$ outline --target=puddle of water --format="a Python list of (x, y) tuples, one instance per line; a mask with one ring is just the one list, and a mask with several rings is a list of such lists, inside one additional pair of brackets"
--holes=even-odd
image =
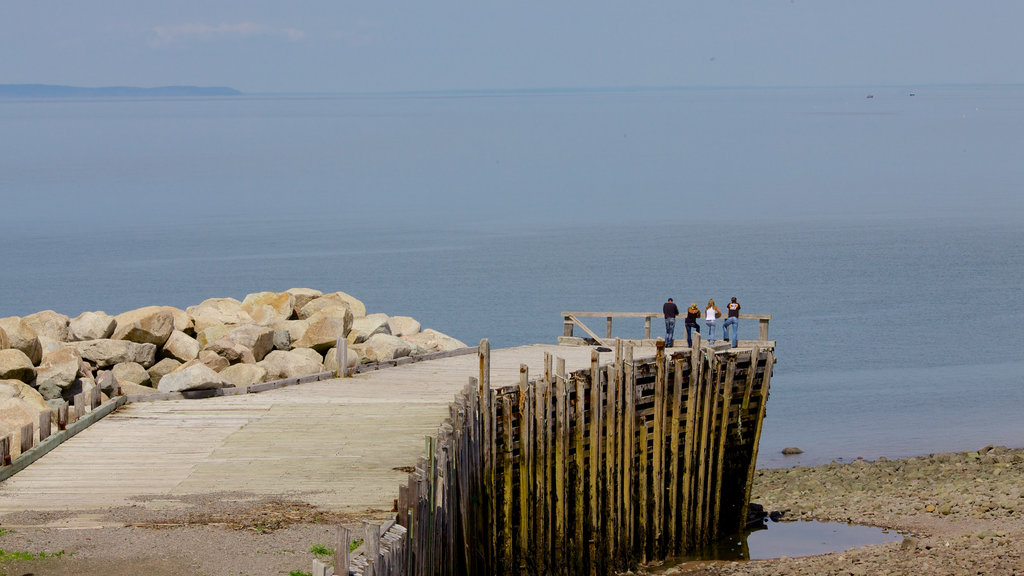
[(875, 527), (834, 522), (803, 521), (783, 522), (769, 522), (762, 527), (740, 534), (723, 538), (703, 551), (685, 558), (685, 560), (757, 560), (783, 557), (795, 557), (840, 552), (857, 547), (901, 540), (903, 536), (893, 531), (888, 531)]

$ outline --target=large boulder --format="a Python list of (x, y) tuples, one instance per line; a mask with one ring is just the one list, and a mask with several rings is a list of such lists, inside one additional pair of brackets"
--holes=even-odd
[(402, 337), (419, 333), (422, 329), (420, 322), (409, 316), (393, 316), (388, 319), (388, 325), (390, 330), (390, 334), (395, 336)]
[(30, 423), (38, 425), (40, 411), (49, 411), (49, 407), (46, 402), (38, 392), (23, 382), (16, 380), (0, 380), (0, 436), (12, 435), (11, 450), (11, 456), (14, 457), (20, 454), (21, 437), (20, 432), (21, 427)]
[(201, 330), (196, 333), (196, 339), (202, 348), (210, 343), (224, 337), (224, 336), (238, 325), (218, 324), (210, 325)]
[(68, 334), (67, 341), (79, 341), (110, 338), (117, 324), (115, 317), (109, 315), (102, 311), (96, 312), (89, 311), (81, 314), (75, 318), (69, 321)]
[(146, 367), (152, 366), (155, 362), (157, 346), (150, 343), (138, 343), (125, 340), (101, 339), (95, 340), (68, 343), (68, 347), (77, 351), (81, 357), (89, 362), (94, 366), (100, 368), (107, 368), (123, 362), (136, 362)]
[(193, 318), (194, 328), (197, 333), (208, 327), (221, 324), (230, 324), (237, 325), (254, 323), (252, 317), (242, 309), (241, 302), (233, 298), (212, 298), (204, 301), (198, 305), (187, 308), (186, 312)]
[(228, 360), (229, 364), (243, 363), (252, 364), (257, 363), (252, 352), (249, 348), (225, 338), (222, 338), (211, 343), (204, 347), (203, 351), (210, 351), (214, 352)]
[(174, 329), (174, 317), (170, 312), (163, 310), (158, 307), (150, 307), (122, 313), (116, 317), (117, 325), (111, 338), (115, 340), (126, 340), (139, 343), (147, 343), (162, 347)]
[(160, 380), (158, 387), (159, 392), (179, 392), (195, 390), (218, 389), (232, 386), (229, 382), (225, 381), (220, 375), (197, 359), (184, 364), (176, 371), (166, 375)]
[(386, 334), (375, 334), (368, 339), (363, 347), (363, 352), (367, 360), (371, 362), (384, 362), (407, 356), (411, 353), (412, 347), (409, 342), (401, 338)]
[(223, 338), (229, 341), (234, 342), (250, 350), (256, 361), (262, 360), (274, 347), (274, 330), (268, 327), (256, 325), (243, 325), (235, 328), (226, 333)]
[(98, 372), (94, 381), (101, 391), (109, 397), (115, 396), (122, 387), (111, 370), (103, 370)]
[(294, 297), (293, 308), (293, 315), (296, 315), (299, 310), (311, 301), (324, 295), (322, 292), (318, 290), (305, 288), (292, 288), (285, 291)]
[(301, 339), (305, 332), (309, 327), (309, 320), (287, 320), (276, 324), (272, 326), (275, 331), (284, 331), (288, 332), (289, 336), (288, 348), (281, 347), (275, 341), (275, 348), (280, 349), (290, 349), (297, 341)]
[(322, 310), (330, 308), (346, 308), (352, 311), (353, 316), (361, 316), (365, 315), (365, 306), (362, 314), (356, 314), (357, 310), (352, 308), (352, 304), (338, 293), (332, 293), (312, 300), (296, 312), (298, 319), (308, 319)]
[(348, 338), (351, 343), (364, 343), (373, 335), (380, 334), (391, 335), (391, 333), (387, 315), (379, 313), (368, 316), (358, 317), (353, 320)]
[[(0, 380), (19, 380), (23, 382), (31, 382), (35, 377), (35, 369), (31, 360), (25, 353), (17, 349), (12, 348), (10, 349), (0, 350)], [(77, 363), (75, 368), (77, 371)]]
[(111, 371), (114, 377), (118, 383), (123, 384), (127, 382), (145, 386), (151, 386), (151, 377), (148, 371), (140, 364), (133, 362), (128, 362), (115, 365)]
[(6, 333), (2, 327), (0, 327), (0, 350), (9, 348), (9, 341)]
[(271, 352), (261, 361), (257, 365), (267, 369), (267, 381), (273, 380), (298, 377), (323, 372), (323, 364), (296, 350), (286, 351), (276, 350)]
[(237, 387), (243, 387), (264, 382), (267, 375), (267, 369), (261, 366), (253, 364), (240, 364), (231, 365), (218, 373), (224, 379)]
[(68, 341), (68, 329), (69, 319), (66, 315), (60, 314), (52, 310), (46, 310), (23, 317), (23, 321), (31, 327), (36, 332), (37, 336), (44, 336), (60, 342)]
[(418, 333), (403, 338), (414, 345), (431, 351), (447, 351), (456, 350), (468, 347), (463, 342), (432, 329), (426, 329)]
[(162, 351), (162, 356), (166, 358), (171, 358), (183, 363), (197, 358), (201, 348), (200, 342), (181, 331), (174, 330), (164, 344)]
[(38, 364), (41, 360), (42, 356), (42, 349), (37, 334), (33, 328), (21, 318), (17, 317), (8, 317), (6, 318), (0, 318), (0, 329), (3, 329), (7, 336), (9, 348), (20, 350), (26, 354), (34, 365)]
[(199, 354), (197, 360), (217, 372), (219, 372), (230, 366), (229, 360), (223, 356), (211, 350), (202, 350)]
[[(292, 344), (294, 348), (311, 348), (321, 353), (334, 346), (339, 337), (343, 339), (347, 336), (352, 326), (353, 319), (351, 311), (346, 308), (332, 307), (334, 308), (323, 310), (310, 319), (310, 325), (300, 338)], [(344, 314), (340, 316), (335, 314), (325, 315), (329, 311)]]
[(35, 387), (45, 399), (52, 399), (61, 398), (65, 390), (69, 389), (80, 375), (82, 358), (76, 351), (70, 348), (64, 348), (45, 355), (36, 371)]
[(278, 293), (272, 292), (260, 292), (247, 295), (243, 300), (241, 306), (243, 311), (249, 314), (255, 323), (264, 326), (270, 326), (277, 322), (289, 319), (294, 312), (295, 296), (287, 292)]
[(152, 366), (147, 371), (150, 377), (150, 386), (154, 388), (158, 386), (159, 382), (164, 376), (177, 370), (183, 363), (171, 358), (164, 358)]
[(48, 354), (67, 347), (65, 342), (55, 340), (46, 336), (39, 336), (38, 338), (40, 343), (42, 358), (45, 358), (47, 354)]
[[(332, 348), (324, 354), (324, 371), (338, 372), (338, 361), (337, 348)], [(356, 368), (362, 361), (362, 355), (358, 349), (346, 343), (347, 351), (347, 363), (350, 370)]]

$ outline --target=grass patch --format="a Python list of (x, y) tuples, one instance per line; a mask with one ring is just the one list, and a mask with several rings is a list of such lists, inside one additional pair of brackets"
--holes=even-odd
[(37, 554), (27, 552), (19, 551), (10, 552), (0, 549), (0, 562), (25, 561), (29, 561), (54, 558), (58, 558), (65, 555), (71, 556), (73, 553), (66, 553), (64, 550), (54, 553), (41, 552)]
[(289, 576), (311, 576), (313, 575), (309, 572), (305, 572), (300, 570), (293, 570), (289, 572)]
[(352, 541), (351, 540), (349, 547), (349, 552), (353, 551), (361, 545), (362, 545), (363, 541), (362, 539), (357, 539)]
[(315, 544), (309, 547), (309, 551), (317, 556), (333, 556), (335, 552), (334, 549), (321, 544)]

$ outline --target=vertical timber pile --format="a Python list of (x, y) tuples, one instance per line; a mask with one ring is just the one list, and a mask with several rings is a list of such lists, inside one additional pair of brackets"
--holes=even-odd
[(480, 372), (457, 397), (436, 439), (427, 439), (427, 452), (400, 493), (397, 523), (408, 529), (407, 565), (395, 568), (394, 574), (459, 576), (468, 574), (533, 575), (603, 575), (697, 549), (717, 537), (736, 532), (744, 525), (774, 359), (772, 348), (719, 351), (701, 345), (686, 353), (667, 354), (660, 342), (654, 359), (634, 360), (632, 346), (617, 342), (614, 362), (602, 367), (594, 351), (589, 368), (566, 374), (564, 361), (546, 355), (543, 374), (532, 382), (524, 364), (517, 385), (493, 389), (489, 381), (490, 351), (486, 340), (479, 346)]

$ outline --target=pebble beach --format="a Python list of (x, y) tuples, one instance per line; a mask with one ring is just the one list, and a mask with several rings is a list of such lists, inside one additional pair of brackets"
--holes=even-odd
[(751, 501), (763, 505), (766, 511), (779, 511), (785, 521), (811, 520), (841, 522), (874, 526), (898, 532), (904, 537), (899, 541), (815, 556), (734, 562), (692, 562), (670, 567), (650, 566), (641, 571), (652, 574), (727, 575), (838, 575), (851, 576), (884, 575), (1024, 575), (1024, 449), (987, 446), (977, 451), (939, 454), (903, 459), (857, 460), (847, 464), (831, 463), (823, 466), (768, 469), (757, 472)]

